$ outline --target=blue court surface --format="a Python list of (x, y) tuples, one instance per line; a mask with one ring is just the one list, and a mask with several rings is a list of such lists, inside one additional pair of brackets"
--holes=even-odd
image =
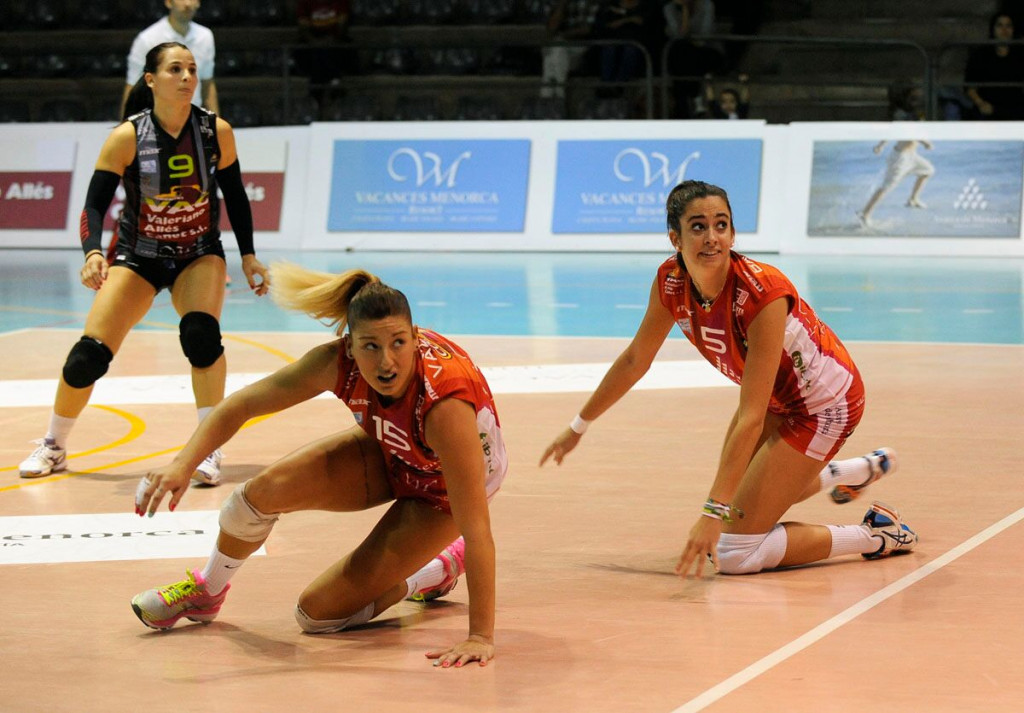
[[(631, 337), (643, 314), (656, 268), (670, 253), (436, 253), (344, 252), (258, 253), (264, 264), (286, 259), (329, 273), (358, 267), (369, 270), (408, 295), (417, 323), (450, 334), (613, 337)], [(781, 267), (816, 311), (845, 341), (1024, 344), (1024, 259), (812, 256), (751, 254), (752, 258)], [(0, 333), (27, 328), (80, 328), (94, 295), (78, 282), (81, 252), (70, 250), (8, 250), (0, 253)], [(237, 254), (228, 254), (228, 270), (233, 279), (222, 319), (225, 331), (316, 331), (320, 328), (308, 318), (278, 309), (269, 299), (257, 299), (246, 290)], [(159, 295), (146, 320), (155, 323), (177, 322), (167, 292)]]

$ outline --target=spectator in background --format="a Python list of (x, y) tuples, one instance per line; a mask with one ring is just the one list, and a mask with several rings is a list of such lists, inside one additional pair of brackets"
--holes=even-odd
[(926, 119), (924, 93), (921, 86), (913, 83), (895, 82), (890, 87), (888, 92), (889, 106), (889, 119), (893, 121), (920, 121)]
[[(1024, 90), (1021, 85), (1024, 81), (1024, 49), (1006, 44), (978, 46), (969, 57), (964, 77), (966, 87), (965, 92), (972, 102), (977, 112), (976, 118), (984, 120), (1024, 120)], [(1015, 30), (1012, 17), (1004, 13), (998, 13), (990, 20), (989, 39), (1008, 42), (1015, 38)]]
[(601, 79), (606, 82), (617, 83), (628, 82), (644, 74), (645, 60), (643, 51), (634, 44), (625, 44), (625, 42), (640, 43), (652, 56), (661, 56), (658, 46), (662, 37), (660, 14), (651, 0), (612, 0), (602, 11), (598, 20), (599, 38), (609, 40), (620, 40), (624, 43), (601, 46)]
[(310, 94), (323, 106), (329, 86), (353, 63), (349, 51), (343, 47), (349, 40), (348, 31), (351, 17), (350, 0), (298, 0), (297, 13), (299, 41), (306, 46), (296, 51), (296, 61), (300, 73), (310, 78), (311, 86)]
[[(720, 16), (731, 17), (731, 34), (742, 36), (752, 36), (757, 35), (763, 20), (765, 2), (761, 0), (714, 0)], [(722, 71), (731, 71), (738, 67), (749, 47), (749, 42), (728, 42), (725, 47), (726, 55), (726, 66)], [(811, 5), (809, 0), (806, 5)]]
[[(553, 41), (563, 41), (567, 42), (594, 39), (598, 13), (602, 4), (602, 0), (556, 0), (547, 19), (546, 27), (549, 38)], [(580, 68), (589, 49), (584, 46), (573, 47), (557, 46), (549, 46), (542, 49), (542, 81), (541, 96), (564, 98), (565, 94), (565, 84), (570, 72)]]
[(188, 47), (194, 58), (198, 69), (198, 81), (192, 101), (194, 105), (204, 107), (216, 114), (220, 114), (218, 98), (214, 77), (215, 45), (213, 33), (209, 28), (192, 21), (200, 6), (200, 0), (165, 0), (165, 5), (168, 9), (168, 15), (140, 32), (133, 41), (127, 60), (126, 85), (124, 89), (121, 105), (122, 114), (129, 94), (136, 82), (142, 77), (147, 53), (154, 47), (166, 42), (178, 42)]
[(739, 89), (728, 87), (722, 89), (716, 94), (712, 77), (709, 73), (705, 76), (704, 89), (704, 98), (707, 108), (707, 118), (732, 120), (749, 118), (749, 100), (748, 75), (740, 74), (738, 78)]
[(667, 60), (668, 73), (675, 77), (693, 77), (673, 81), (671, 117), (676, 118), (692, 118), (697, 107), (693, 106), (700, 94), (700, 82), (698, 78), (708, 73), (717, 73), (723, 70), (725, 65), (725, 56), (720, 46), (716, 44), (692, 39), (696, 36), (708, 35), (715, 33), (715, 6), (711, 0), (669, 0), (662, 7), (665, 23), (665, 36), (671, 44)]

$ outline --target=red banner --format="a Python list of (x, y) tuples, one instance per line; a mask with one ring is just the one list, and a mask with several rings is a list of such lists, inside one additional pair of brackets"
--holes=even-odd
[(0, 172), (0, 229), (64, 229), (67, 225), (70, 190), (72, 176), (71, 172), (51, 172), (31, 171), (27, 172)]
[[(270, 231), (275, 232), (279, 230), (282, 210), (284, 177), (284, 172), (263, 173), (245, 172), (242, 177), (245, 182), (245, 189), (250, 201), (255, 231)], [(226, 208), (222, 202), (220, 225), (222, 231), (231, 231)]]

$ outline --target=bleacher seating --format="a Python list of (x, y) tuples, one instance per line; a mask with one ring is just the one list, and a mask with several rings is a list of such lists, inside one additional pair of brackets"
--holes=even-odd
[(324, 121), (377, 121), (381, 119), (381, 109), (378, 101), (375, 97), (368, 95), (352, 95), (331, 99), (322, 110), (320, 118)]
[(42, 104), (39, 116), (39, 121), (46, 122), (78, 122), (85, 121), (88, 116), (86, 105), (82, 100), (71, 98), (53, 99)]
[[(548, 37), (544, 26), (554, 0), (353, 0), (347, 65), (339, 71), (340, 79), (310, 87), (308, 79), (297, 76), (294, 49), (299, 49), (294, 0), (203, 0), (196, 20), (213, 28), (217, 39), (217, 80), (222, 109), (240, 126), (320, 120), (469, 119), (511, 118), (576, 119), (644, 118), (648, 112), (643, 79), (624, 87), (623, 98), (606, 98), (592, 66), (569, 78), (566, 100), (540, 101), (541, 47)], [(936, 95), (956, 99), (961, 89), (966, 48), (939, 52), (944, 43), (984, 40), (988, 15), (996, 9), (997, 0), (965, 4), (957, 0), (863, 0), (857, 4), (843, 0), (766, 0), (760, 38), (735, 55), (722, 85), (741, 72), (751, 75), (751, 116), (771, 121), (887, 119), (887, 88), (896, 81), (925, 84), (927, 59), (931, 59)], [(124, 85), (125, 57), (135, 33), (168, 13), (163, 0), (96, 0), (84, 6), (72, 0), (5, 0), (0, 22), (0, 115), (7, 120), (66, 120), (81, 113), (53, 101), (86, 96), (85, 117), (105, 121), (115, 117)], [(824, 45), (798, 41), (822, 37), (903, 39), (931, 54), (926, 58), (914, 46)], [(663, 116), (660, 56), (654, 56), (654, 116)], [(732, 26), (728, 13), (733, 3), (719, 1), (719, 32), (728, 33)], [(286, 68), (294, 83), (286, 96), (283, 83)], [(330, 98), (342, 87), (352, 98)], [(307, 101), (310, 93), (323, 99), (322, 106)], [(795, 42), (764, 41), (784, 36)]]

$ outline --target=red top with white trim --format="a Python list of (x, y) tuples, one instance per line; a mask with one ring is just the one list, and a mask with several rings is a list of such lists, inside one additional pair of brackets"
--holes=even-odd
[(446, 338), (432, 331), (420, 328), (418, 332), (418, 352), (413, 379), (403, 396), (388, 405), (382, 403), (379, 395), (361, 375), (355, 361), (340, 348), (338, 378), (334, 392), (351, 410), (357, 423), (379, 443), (389, 471), (410, 471), (427, 479), (435, 479), (442, 474), (440, 459), (427, 443), (425, 435), (425, 419), (431, 408), (445, 398), (456, 398), (474, 406), (486, 469), (486, 486), (488, 497), (497, 490), (507, 470), (508, 459), (492, 394), (483, 375), (464, 350)]
[(703, 356), (722, 373), (737, 384), (741, 384), (747, 352), (747, 336), (750, 325), (764, 307), (775, 299), (784, 298), (789, 304), (783, 348), (768, 410), (776, 414), (797, 413), (815, 414), (826, 408), (846, 393), (853, 381), (856, 367), (843, 343), (800, 297), (790, 280), (775, 267), (755, 261), (735, 252), (730, 252), (730, 270), (724, 290), (707, 309), (702, 306), (689, 275), (680, 265), (675, 256), (665, 261), (658, 270), (659, 297), (683, 332)]

